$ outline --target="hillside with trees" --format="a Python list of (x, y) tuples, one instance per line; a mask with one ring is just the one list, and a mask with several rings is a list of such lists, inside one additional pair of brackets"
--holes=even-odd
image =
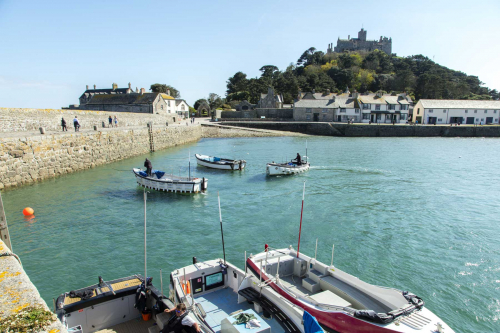
[(377, 50), (370, 52), (351, 52), (326, 54), (311, 47), (302, 54), (295, 64), (291, 64), (283, 71), (272, 65), (267, 65), (260, 68), (261, 73), (260, 77), (250, 78), (243, 72), (237, 72), (227, 80), (226, 103), (234, 104), (238, 101), (247, 100), (251, 103), (258, 103), (261, 93), (266, 93), (269, 86), (274, 87), (276, 93), (283, 94), (285, 104), (292, 104), (299, 91), (334, 92), (342, 92), (349, 88), (352, 92), (355, 88), (359, 93), (382, 91), (406, 92), (416, 100), (423, 98), (434, 99), (499, 99), (499, 93), (484, 86), (477, 76), (473, 76), (441, 66), (423, 55), (418, 55), (406, 57), (390, 56), (381, 51)]

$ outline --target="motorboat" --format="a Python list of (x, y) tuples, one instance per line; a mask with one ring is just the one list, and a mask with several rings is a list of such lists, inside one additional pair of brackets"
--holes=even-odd
[(266, 245), (265, 251), (255, 255), (251, 255), (247, 260), (247, 267), (255, 276), (263, 281), (288, 301), (300, 307), (315, 317), (319, 323), (328, 328), (337, 332), (350, 332), (354, 333), (369, 332), (377, 333), (400, 332), (408, 333), (427, 332), (436, 332), (453, 333), (452, 329), (426, 307), (423, 300), (410, 292), (378, 286), (365, 282), (341, 270), (333, 265), (333, 248), (332, 252), (332, 264), (328, 265), (295, 250), (291, 247), (283, 249), (271, 249)]
[[(257, 278), (222, 259), (218, 259), (200, 262), (193, 258), (193, 264), (173, 271), (170, 276), (170, 300), (174, 303), (184, 303), (190, 311), (190, 315), (200, 326), (203, 332), (222, 333), (241, 332), (246, 331), (244, 325), (234, 325), (236, 317), (242, 313), (254, 315), (261, 325), (255, 332), (285, 332), (290, 333), (305, 332), (303, 321), (304, 310), (285, 300), (271, 288)], [(158, 326), (162, 329), (168, 318), (168, 313), (158, 315)]]
[(310, 164), (307, 162), (303, 162), (299, 164), (294, 161), (284, 163), (268, 163), (266, 166), (266, 173), (268, 176), (289, 175), (300, 173), (304, 172), (310, 169)]
[(159, 191), (187, 193), (197, 193), (205, 191), (208, 185), (208, 179), (205, 178), (187, 177), (176, 176), (172, 174), (166, 174), (165, 172), (157, 170), (152, 170), (151, 177), (143, 170), (139, 168), (133, 168), (133, 172), (139, 185), (145, 188), (152, 189)]
[(63, 293), (54, 300), (54, 311), (61, 322), (72, 333), (89, 333), (107, 330), (104, 332), (126, 332), (149, 333), (151, 328), (157, 327), (147, 317), (160, 312), (165, 309), (174, 307), (173, 303), (151, 284), (151, 278), (145, 279), (138, 274), (122, 278), (109, 281), (104, 281), (100, 276), (98, 283), (87, 287)]
[(198, 165), (206, 167), (215, 169), (230, 170), (243, 170), (246, 165), (246, 160), (235, 160), (216, 157), (198, 154), (195, 154), (196, 159)]

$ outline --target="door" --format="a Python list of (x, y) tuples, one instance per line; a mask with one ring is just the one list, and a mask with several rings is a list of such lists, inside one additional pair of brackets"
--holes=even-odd
[(422, 117), (421, 116), (417, 116), (415, 120), (417, 122), (420, 124), (422, 123)]
[(341, 119), (341, 117), (343, 116), (339, 115), (338, 114), (337, 121), (340, 122), (341, 122), (342, 117)]
[(437, 117), (429, 117), (428, 120), (428, 124), (436, 124), (437, 120)]
[(486, 117), (486, 124), (489, 124), (493, 123), (493, 117)]
[(474, 124), (475, 117), (467, 117), (466, 122), (466, 124)]
[(371, 114), (371, 122), (375, 122), (376, 121), (375, 118), (375, 114)]
[(319, 121), (319, 113), (314, 113), (313, 116), (313, 120), (315, 121)]

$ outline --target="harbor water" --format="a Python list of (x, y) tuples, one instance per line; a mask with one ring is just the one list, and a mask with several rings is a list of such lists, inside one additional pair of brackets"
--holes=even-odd
[[(500, 332), (500, 326), (500, 198), (500, 143), (499, 139), (461, 138), (354, 138), (308, 137), (308, 152), (311, 169), (306, 173), (294, 176), (265, 177), (265, 164), (293, 159), (297, 152), (305, 155), (306, 137), (205, 139), (195, 143), (129, 159), (16, 189), (2, 192), (14, 252), (20, 256), (26, 272), (51, 308), (53, 299), (63, 292), (97, 283), (99, 275), (108, 280), (135, 274), (144, 274), (143, 191), (136, 183), (131, 168), (142, 167), (145, 156), (152, 160), (153, 168), (188, 176), (188, 155), (191, 154), (191, 176), (208, 178), (208, 190), (205, 194), (186, 195), (149, 191), (147, 210), (147, 268), (155, 286), (160, 287), (160, 268), (163, 272), (164, 289), (168, 290), (170, 270), (191, 264), (193, 255), (200, 261), (223, 257), (216, 193), (220, 194), (227, 260), (243, 269), (245, 254), (262, 252), (266, 243), (275, 248), (297, 246), (303, 183), (307, 182), (300, 251), (314, 257), (317, 238), (319, 260), (330, 264), (333, 243), (335, 247), (333, 262), (339, 268), (370, 283), (411, 291), (424, 299), (426, 306), (458, 332)], [(194, 153), (247, 160), (247, 168), (239, 173), (196, 167)], [(22, 215), (23, 207), (34, 207), (36, 217), (29, 219)]]

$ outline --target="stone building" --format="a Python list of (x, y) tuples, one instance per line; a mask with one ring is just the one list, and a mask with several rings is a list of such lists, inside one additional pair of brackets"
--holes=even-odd
[(84, 93), (80, 96), (79, 101), (80, 102), (79, 109), (85, 109), (85, 105), (91, 100), (93, 96), (98, 95), (117, 95), (124, 94), (139, 93), (139, 91), (136, 87), (136, 91), (134, 92), (131, 87), (131, 83), (128, 84), (128, 88), (118, 88), (118, 85), (114, 82), (111, 89), (96, 89), (96, 85), (94, 85), (94, 89), (89, 89), (88, 84)]
[(280, 95), (274, 93), (274, 89), (271, 87), (268, 88), (268, 93), (266, 94), (261, 94), (260, 100), (257, 104), (257, 108), (274, 108), (281, 109), (283, 106), (283, 97), (280, 93)]
[(161, 93), (145, 93), (143, 87), (140, 93), (110, 94), (96, 94), (84, 105), (79, 108), (87, 110), (121, 112), (148, 113), (159, 114), (168, 114), (172, 113), (167, 110), (167, 103), (163, 98)]
[(391, 56), (392, 52), (392, 38), (388, 38), (384, 36), (380, 36), (379, 40), (367, 40), (367, 31), (362, 28), (358, 33), (358, 38), (350, 38), (350, 34), (347, 39), (342, 39), (338, 38), (337, 45), (333, 48), (333, 43), (329, 44), (327, 49), (327, 53), (331, 53), (335, 52), (340, 53), (346, 51), (372, 51), (377, 49), (386, 53)]

